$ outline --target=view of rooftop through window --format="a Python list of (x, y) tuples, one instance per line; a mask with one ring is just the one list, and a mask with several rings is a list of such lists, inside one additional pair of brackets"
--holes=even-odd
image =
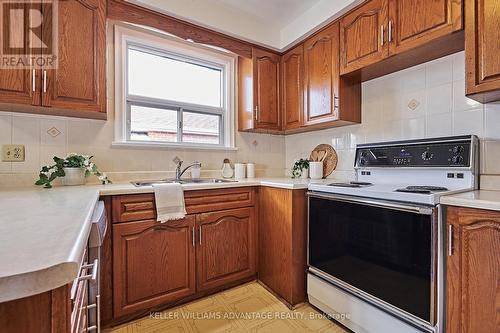
[(201, 60), (142, 49), (130, 45), (127, 50), (127, 72), (127, 101), (129, 108), (130, 140), (137, 141), (180, 142), (207, 144), (221, 144), (221, 137), (222, 120), (224, 109), (224, 87), (223, 83), (224, 71), (222, 66), (208, 64)]

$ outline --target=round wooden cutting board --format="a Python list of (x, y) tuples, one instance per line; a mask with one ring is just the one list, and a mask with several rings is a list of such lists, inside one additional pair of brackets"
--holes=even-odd
[(331, 145), (327, 144), (320, 144), (314, 148), (310, 155), (309, 160), (313, 161), (321, 156), (321, 152), (325, 152), (326, 156), (323, 160), (323, 178), (328, 177), (335, 169), (337, 165), (338, 159), (337, 154), (335, 150)]

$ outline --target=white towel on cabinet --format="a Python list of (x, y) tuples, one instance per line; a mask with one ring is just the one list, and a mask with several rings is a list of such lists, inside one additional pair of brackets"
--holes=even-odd
[(175, 183), (170, 184), (157, 184), (153, 185), (155, 196), (156, 207), (157, 213), (157, 221), (162, 223), (167, 222), (173, 220), (177, 220), (185, 218), (186, 213), (183, 189), (181, 184)]

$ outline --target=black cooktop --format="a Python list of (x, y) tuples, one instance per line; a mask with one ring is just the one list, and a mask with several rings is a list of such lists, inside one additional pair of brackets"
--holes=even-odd
[(448, 189), (444, 187), (436, 186), (407, 186), (406, 188), (398, 189), (395, 191), (400, 192), (412, 193), (425, 194), (431, 194), (435, 192), (447, 191)]
[(357, 188), (369, 186), (373, 185), (372, 183), (366, 182), (362, 182), (352, 181), (348, 183), (334, 183), (328, 184), (328, 186), (339, 187)]

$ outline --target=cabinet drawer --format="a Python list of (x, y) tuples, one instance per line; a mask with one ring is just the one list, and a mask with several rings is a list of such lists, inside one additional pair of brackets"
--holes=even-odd
[[(191, 214), (243, 207), (254, 206), (255, 202), (255, 193), (254, 188), (242, 188), (220, 189), (197, 191), (185, 191), (185, 201), (187, 213)], [(135, 221), (152, 219), (156, 219), (156, 208), (154, 194), (141, 194), (113, 196), (112, 203), (112, 219), (113, 223)]]

